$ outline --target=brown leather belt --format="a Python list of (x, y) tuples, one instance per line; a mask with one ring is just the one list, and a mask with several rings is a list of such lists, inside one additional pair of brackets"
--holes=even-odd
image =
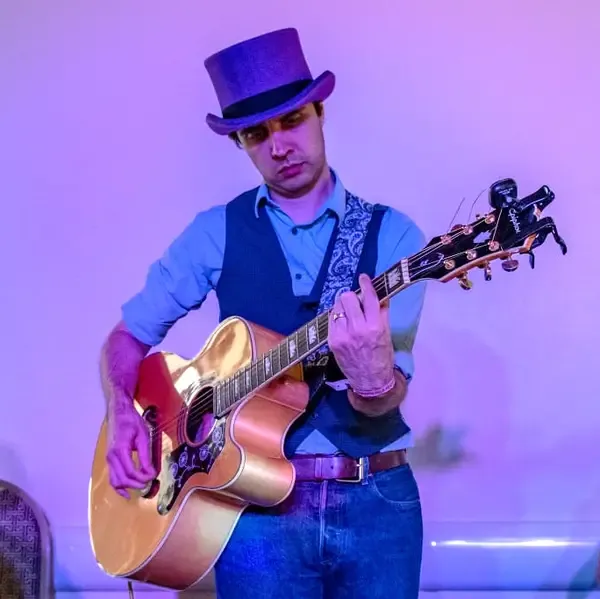
[(296, 469), (296, 481), (310, 481), (337, 480), (343, 482), (362, 482), (369, 473), (375, 473), (408, 463), (406, 450), (395, 450), (374, 454), (367, 457), (356, 459), (341, 455), (318, 455), (296, 456), (291, 461)]

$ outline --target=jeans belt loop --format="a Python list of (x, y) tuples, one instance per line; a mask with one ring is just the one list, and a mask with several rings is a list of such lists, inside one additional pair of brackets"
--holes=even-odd
[(317, 456), (315, 460), (315, 470), (314, 474), (317, 481), (322, 481), (323, 479), (323, 459), (321, 456)]

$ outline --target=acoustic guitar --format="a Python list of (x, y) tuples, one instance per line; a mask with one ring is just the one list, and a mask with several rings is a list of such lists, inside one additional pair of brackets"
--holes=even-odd
[[(141, 491), (132, 491), (130, 500), (118, 495), (110, 485), (106, 457), (106, 421), (100, 427), (89, 486), (89, 529), (94, 555), (101, 569), (109, 575), (179, 590), (193, 586), (208, 574), (228, 542), (242, 513), (250, 505), (273, 506), (287, 499), (295, 483), (295, 469), (282, 451), (287, 431), (306, 409), (309, 398), (308, 386), (303, 380), (303, 360), (327, 342), (329, 313), (323, 312), (287, 338), (236, 316), (219, 323), (197, 355), (190, 360), (168, 352), (151, 353), (142, 361), (134, 404), (148, 426), (157, 478)], [(519, 201), (515, 180), (504, 179), (489, 187), (490, 211), (467, 225), (456, 225), (449, 232), (434, 238), (420, 251), (402, 260), (372, 280), (381, 302), (419, 281), (430, 280), (445, 282), (456, 278), (464, 289), (472, 287), (466, 273), (477, 267), (483, 269), (485, 279), (490, 280), (490, 262), (502, 259), (505, 271), (516, 269), (518, 254), (528, 254), (532, 268), (534, 264), (533, 249), (543, 244), (550, 232), (565, 254), (567, 249), (551, 217), (542, 217), (542, 212), (556, 197), (547, 185)]]

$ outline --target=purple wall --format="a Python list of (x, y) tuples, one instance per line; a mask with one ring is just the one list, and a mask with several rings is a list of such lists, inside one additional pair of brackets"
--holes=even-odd
[[(365, 2), (279, 3), (275, 12), (266, 1), (226, 5), (236, 16), (225, 18), (223, 3), (128, 4), (118, 3), (30, 2), (19, 0), (0, 6), (0, 238), (3, 272), (1, 289), (3, 385), (0, 427), (0, 476), (23, 486), (44, 506), (55, 529), (86, 526), (87, 485), (95, 437), (104, 409), (98, 382), (97, 361), (101, 340), (119, 316), (119, 305), (142, 284), (147, 266), (200, 208), (223, 202), (258, 181), (247, 158), (226, 139), (217, 138), (204, 125), (204, 114), (218, 109), (201, 61), (210, 53), (239, 39), (289, 24), (299, 27), (314, 74), (328, 67), (338, 75), (338, 89), (326, 106), (326, 130), (330, 159), (348, 187), (372, 201), (388, 202), (415, 217), (430, 237), (445, 231), (462, 197), (467, 197), (457, 222), (465, 221), (476, 194), (500, 177), (515, 177), (524, 194), (548, 183), (558, 195), (550, 210), (571, 250), (564, 259), (551, 240), (537, 252), (538, 267), (507, 274), (496, 263), (492, 283), (474, 272), (475, 289), (468, 293), (453, 284), (431, 286), (416, 350), (417, 371), (407, 408), (419, 444), (413, 455), (422, 489), (424, 514), (432, 531), (437, 523), (600, 522), (599, 293), (596, 244), (599, 209), (600, 72), (598, 68), (600, 7), (596, 1), (385, 2), (365, 12)], [(215, 300), (177, 325), (163, 347), (187, 355), (195, 353), (217, 321)]]

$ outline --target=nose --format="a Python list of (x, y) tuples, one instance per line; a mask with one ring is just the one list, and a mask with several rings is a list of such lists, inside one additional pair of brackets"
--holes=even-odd
[(285, 158), (289, 151), (289, 147), (285, 140), (285, 136), (279, 131), (273, 131), (271, 134), (271, 154), (274, 159), (280, 158)]

